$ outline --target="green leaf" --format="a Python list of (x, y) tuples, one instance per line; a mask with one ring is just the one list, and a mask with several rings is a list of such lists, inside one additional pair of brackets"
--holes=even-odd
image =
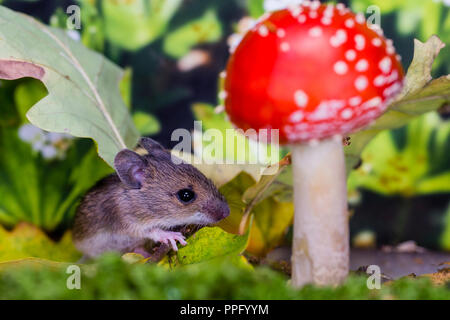
[(179, 0), (145, 0), (123, 1), (106, 0), (101, 2), (104, 19), (104, 23), (106, 36), (109, 40), (123, 48), (134, 51), (139, 49), (155, 40), (165, 32), (169, 22), (183, 1)]
[(179, 58), (186, 54), (194, 46), (200, 44), (213, 42), (219, 40), (222, 34), (221, 24), (214, 10), (211, 9), (206, 11), (204, 15), (198, 19), (190, 22), (178, 28), (171, 32), (165, 37), (163, 46), (165, 53), (175, 58)]
[(79, 43), (69, 38), (64, 31), (47, 27), (34, 19), (0, 6), (0, 79), (15, 79), (25, 77), (35, 78), (43, 82), (49, 93), (45, 98), (41, 100), (28, 111), (27, 116), (30, 122), (47, 131), (68, 133), (74, 136), (92, 138), (97, 142), (99, 155), (111, 165), (117, 152), (124, 148), (133, 148), (136, 144), (139, 136), (120, 94), (118, 86), (123, 72), (116, 66), (102, 56), (86, 48)]
[(224, 230), (218, 227), (204, 227), (187, 239), (187, 245), (179, 249), (177, 253), (177, 260), (182, 265), (192, 264), (206, 261), (220, 257), (235, 255), (239, 255), (244, 251), (247, 246), (249, 235), (249, 231), (243, 235), (237, 235), (225, 232)]
[(150, 114), (143, 112), (135, 112), (133, 115), (133, 119), (134, 123), (140, 134), (144, 136), (148, 135), (152, 135), (158, 133), (160, 130), (160, 124), (157, 118)]
[[(437, 113), (427, 113), (427, 114), (411, 121), (407, 127), (394, 131), (385, 131), (376, 136), (364, 150), (362, 154), (362, 165), (351, 173), (348, 184), (350, 189), (363, 188), (387, 195), (398, 194), (405, 196), (412, 196), (421, 194), (450, 192), (450, 172), (448, 167), (450, 150), (450, 123), (443, 121)], [(404, 137), (405, 143), (399, 146), (394, 139), (400, 134)]]
[(264, 14), (264, 5), (263, 7), (264, 0), (246, 0), (248, 13), (249, 13), (252, 18), (258, 18), (262, 15)]
[(50, 239), (38, 227), (23, 223), (15, 227), (12, 231), (8, 231), (0, 226), (0, 246), (3, 250), (0, 250), (0, 262), (23, 259), (32, 257), (62, 262), (73, 262), (78, 260), (81, 256), (72, 243), (71, 235), (68, 231), (57, 243)]
[(250, 238), (246, 251), (259, 256), (264, 256), (273, 248), (280, 244), (288, 227), (292, 222), (294, 211), (294, 205), (290, 202), (280, 202), (274, 197), (269, 197), (266, 195), (267, 187), (274, 185), (269, 182), (274, 180), (290, 162), (286, 160), (280, 164), (280, 168), (276, 174), (272, 175), (263, 175), (258, 183), (249, 175), (244, 172), (241, 173), (231, 181), (220, 188), (220, 192), (225, 196), (230, 208), (230, 215), (224, 220), (219, 223), (220, 227), (229, 232), (238, 233), (245, 227), (246, 217), (250, 215), (254, 218), (251, 225)]

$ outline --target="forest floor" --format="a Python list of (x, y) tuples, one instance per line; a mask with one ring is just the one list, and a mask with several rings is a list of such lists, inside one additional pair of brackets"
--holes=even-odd
[[(403, 251), (397, 247), (385, 247), (381, 249), (352, 249), (350, 257), (350, 269), (353, 271), (372, 265), (376, 265), (380, 267), (381, 272), (387, 279), (397, 279), (406, 276), (414, 275), (418, 276), (420, 275), (434, 273), (449, 266), (445, 264), (450, 262), (450, 252), (437, 252), (428, 250), (410, 245), (408, 249)], [(265, 262), (269, 264), (278, 264), (283, 262), (288, 264), (290, 260), (291, 252), (289, 247), (280, 247), (269, 253)]]

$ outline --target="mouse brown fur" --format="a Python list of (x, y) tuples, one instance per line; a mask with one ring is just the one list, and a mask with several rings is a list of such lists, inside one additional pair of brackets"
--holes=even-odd
[(73, 230), (73, 238), (76, 246), (88, 259), (97, 256), (106, 251), (131, 252), (143, 253), (148, 241), (159, 242), (170, 245), (173, 249), (177, 250), (176, 242), (186, 244), (182, 234), (173, 230), (174, 228), (189, 225), (207, 225), (216, 223), (229, 215), (229, 208), (224, 198), (219, 192), (211, 180), (205, 177), (198, 169), (187, 163), (176, 164), (172, 159), (172, 155), (157, 142), (149, 138), (142, 138), (140, 144), (149, 154), (140, 155), (130, 150), (122, 150), (116, 155), (115, 162), (116, 173), (98, 182), (84, 197), (76, 212)]

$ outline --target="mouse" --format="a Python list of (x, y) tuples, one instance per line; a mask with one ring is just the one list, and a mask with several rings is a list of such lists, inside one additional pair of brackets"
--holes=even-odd
[(204, 226), (215, 224), (228, 216), (230, 212), (228, 204), (213, 182), (192, 165), (182, 161), (173, 162), (172, 154), (156, 141), (150, 138), (140, 138), (139, 145), (147, 154), (143, 154), (127, 149), (122, 150), (115, 155), (114, 164), (115, 173), (99, 181), (82, 199), (75, 213), (73, 228), (73, 241), (75, 246), (83, 255), (83, 260), (89, 260), (109, 251), (118, 252), (122, 254), (132, 252), (141, 254), (145, 257), (149, 257), (149, 243), (160, 244), (177, 251), (179, 245), (186, 245), (185, 235), (175, 229), (189, 225)]

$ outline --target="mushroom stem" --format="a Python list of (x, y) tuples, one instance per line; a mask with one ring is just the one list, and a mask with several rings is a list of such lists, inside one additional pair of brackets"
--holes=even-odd
[(292, 261), (292, 286), (299, 287), (311, 282), (318, 285), (336, 285), (344, 281), (349, 271), (349, 235), (345, 162), (342, 140), (336, 139), (321, 140), (318, 144), (299, 144), (292, 147), (292, 159), (294, 186), (294, 198), (295, 210)]

